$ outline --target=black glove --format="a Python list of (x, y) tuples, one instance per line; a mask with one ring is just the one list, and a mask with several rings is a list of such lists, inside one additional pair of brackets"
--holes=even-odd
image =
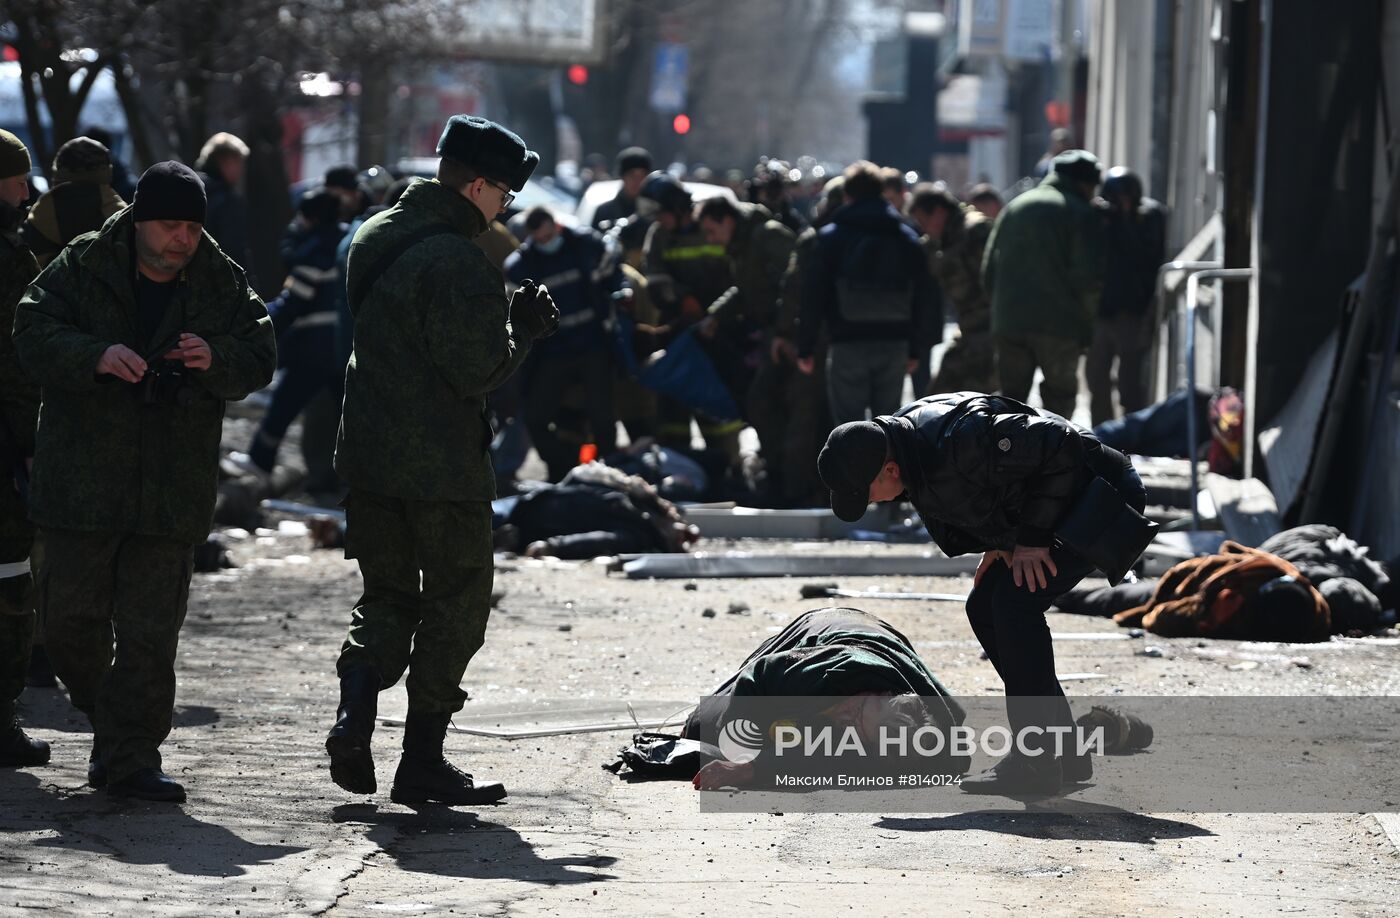
[(533, 281), (527, 279), (512, 296), (510, 303), (510, 320), (512, 328), (515, 332), (535, 339), (547, 337), (557, 330), (559, 323), (559, 313), (546, 287), (539, 286)]

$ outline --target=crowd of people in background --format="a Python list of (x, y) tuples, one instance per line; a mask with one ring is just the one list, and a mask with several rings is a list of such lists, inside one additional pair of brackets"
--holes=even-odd
[[(555, 483), (581, 462), (651, 446), (700, 465), (706, 496), (774, 507), (817, 506), (824, 500), (813, 464), (826, 432), (842, 422), (895, 412), (906, 396), (965, 390), (1028, 398), (1038, 372), (1040, 400), (1048, 409), (1070, 418), (1079, 399), (1082, 357), (1094, 425), (1147, 406), (1146, 366), (1156, 271), (1165, 256), (1165, 212), (1128, 168), (1107, 170), (1059, 130), (1033, 176), (1011, 200), (986, 182), (961, 189), (860, 160), (833, 177), (766, 156), (752, 172), (662, 169), (642, 147), (625, 148), (610, 165), (594, 160), (583, 174), (587, 183), (617, 179), (617, 190), (581, 223), (577, 214), (544, 207), (511, 208), (476, 240), (511, 290), (531, 281), (548, 287), (561, 311), (560, 332), (535, 350), (523, 370), (491, 398), (497, 486), (513, 491), (532, 445)], [(279, 373), (254, 438), (229, 461), (243, 473), (269, 479), (290, 426), (301, 417), (306, 490), (331, 495), (339, 489), (332, 462), (345, 365), (354, 336), (344, 288), (350, 239), (367, 217), (392, 206), (413, 179), (376, 164), (364, 169), (334, 166), (295, 200), (296, 215), (280, 241), (283, 283), (268, 305), (278, 337)], [(22, 232), (42, 266), (77, 234), (97, 229), (124, 205), (132, 180), (98, 137), (84, 136), (64, 144), (53, 163), (52, 188), (34, 202)], [(195, 162), (208, 194), (207, 232), (236, 263), (250, 264), (249, 207), (240, 190), (248, 146), (223, 131), (208, 139)], [(757, 454), (740, 446), (746, 426), (757, 434)]]

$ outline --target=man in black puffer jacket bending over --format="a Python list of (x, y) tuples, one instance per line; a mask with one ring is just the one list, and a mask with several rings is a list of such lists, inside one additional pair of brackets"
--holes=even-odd
[(963, 392), (926, 397), (889, 416), (845, 424), (832, 431), (818, 461), (819, 474), (831, 492), (832, 510), (845, 521), (859, 520), (869, 503), (906, 498), (916, 507), (935, 543), (949, 556), (983, 552), (966, 608), (973, 631), (1005, 684), (1009, 725), (1030, 755), (1014, 751), (989, 772), (963, 781), (964, 790), (976, 793), (1047, 795), (1059, 792), (1062, 783), (1086, 780), (1092, 771), (1088, 756), (1076, 756), (1069, 740), (1063, 758), (1055, 756), (1055, 738), (1046, 728), (1070, 728), (1073, 718), (1055, 673), (1051, 634), (1043, 614), (1053, 601), (1097, 568), (1116, 584), (1151, 539), (1155, 526), (1142, 517), (1146, 491), (1127, 458), (1061, 417), (1005, 397)]

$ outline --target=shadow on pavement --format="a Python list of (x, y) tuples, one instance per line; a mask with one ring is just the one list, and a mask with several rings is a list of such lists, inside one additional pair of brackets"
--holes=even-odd
[(1082, 841), (1116, 841), (1149, 845), (1164, 840), (1213, 836), (1210, 830), (1186, 822), (1145, 815), (1100, 805), (1059, 801), (1054, 810), (1038, 810), (1033, 807), (1021, 810), (982, 810), (936, 817), (884, 817), (876, 823), (876, 828), (918, 832), (979, 830), (1036, 839), (1058, 839)]
[(161, 864), (182, 875), (223, 877), (244, 875), (247, 867), (267, 863), (307, 849), (299, 846), (259, 844), (247, 841), (227, 828), (196, 819), (181, 806), (110, 798), (104, 792), (87, 790), (71, 791), (41, 783), (39, 778), (26, 772), (0, 772), (0, 833), (33, 831), (48, 824), (58, 835), (33, 842), (34, 846), (73, 851), (90, 851), (125, 864)]
[[(66, 694), (57, 688), (30, 688), (25, 689), (20, 710), (20, 720), (22, 726), (68, 733), (90, 733), (91, 729), (86, 716), (72, 707)], [(206, 726), (220, 721), (220, 714), (215, 708), (204, 705), (187, 705), (177, 704), (173, 713), (173, 726), (178, 729)]]
[(616, 863), (615, 856), (587, 855), (546, 858), (539, 857), (530, 843), (509, 827), (479, 819), (475, 813), (433, 806), (401, 810), (381, 810), (374, 804), (344, 804), (331, 810), (335, 823), (367, 825), (367, 836), (404, 870), (446, 876), (483, 879), (500, 878), (550, 885), (597, 882), (615, 879), (615, 875), (596, 871)]

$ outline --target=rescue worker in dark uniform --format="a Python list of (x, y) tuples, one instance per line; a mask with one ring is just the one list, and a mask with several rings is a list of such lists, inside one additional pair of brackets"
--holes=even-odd
[[(641, 190), (638, 205), (641, 217), (654, 220), (644, 245), (644, 269), (651, 298), (659, 309), (662, 320), (674, 330), (704, 319), (706, 309), (734, 283), (723, 246), (707, 243), (694, 217), (692, 197), (682, 184), (667, 173), (657, 171), (648, 177)], [(692, 411), (671, 399), (658, 398), (658, 439), (663, 445), (689, 449)], [(739, 460), (738, 435), (745, 425), (742, 419), (695, 418), (707, 446), (724, 452), (732, 466)]]
[(278, 337), (278, 359), (283, 372), (246, 456), (246, 464), (265, 477), (273, 471), (280, 445), (290, 425), (322, 391), (331, 390), (339, 404), (345, 363), (338, 360), (338, 288), (342, 282), (336, 263), (337, 248), (346, 231), (339, 219), (341, 198), (323, 189), (307, 192), (299, 203), (296, 232), (287, 238), (284, 258), (289, 270), (282, 292), (266, 305)]
[(560, 332), (536, 346), (524, 372), (523, 415), (533, 444), (548, 467), (550, 482), (558, 482), (578, 463), (579, 445), (567, 443), (560, 430), (560, 410), (567, 395), (575, 388), (582, 388), (592, 441), (599, 456), (610, 455), (616, 448), (616, 422), (610, 342), (606, 329), (612, 294), (620, 288), (621, 276), (615, 260), (610, 258), (601, 239), (587, 230), (573, 230), (559, 225), (549, 211), (542, 207), (531, 210), (526, 219), (527, 241), (506, 260), (505, 271), (508, 282), (516, 288), (532, 277), (547, 287), (560, 312)]
[(443, 745), (448, 723), (467, 697), (460, 684), (468, 662), (484, 642), (493, 582), (491, 501), (497, 496), (485, 396), (517, 370), (535, 340), (553, 332), (559, 317), (546, 289), (527, 284), (507, 302), (502, 275), (473, 241), (524, 185), (540, 159), (518, 136), (488, 119), (459, 115), (450, 118), (436, 150), (441, 157), (436, 179), (412, 183), (392, 208), (367, 220), (354, 237), (348, 259), (347, 297), (356, 332), (348, 369), (335, 469), (351, 490), (346, 498), (346, 555), (359, 561), (364, 584), (337, 665), (341, 691), (337, 719), (327, 739), (332, 779), (348, 792), (369, 794), (378, 788), (370, 748), (379, 692), (407, 674), (408, 709), (401, 757), (390, 798), (399, 803), (471, 804), (498, 801), (507, 793), (500, 783), (480, 783), (444, 760)]
[(758, 433), (765, 465), (770, 498), (782, 499), (786, 433), (785, 384), (789, 376), (797, 374), (795, 366), (779, 364), (770, 358), (770, 345), (777, 317), (783, 278), (796, 240), (793, 233), (760, 204), (736, 204), (725, 197), (714, 197), (701, 204), (696, 214), (707, 242), (724, 246), (736, 284), (711, 304), (699, 330), (702, 335), (727, 339), (757, 366), (743, 409)]

